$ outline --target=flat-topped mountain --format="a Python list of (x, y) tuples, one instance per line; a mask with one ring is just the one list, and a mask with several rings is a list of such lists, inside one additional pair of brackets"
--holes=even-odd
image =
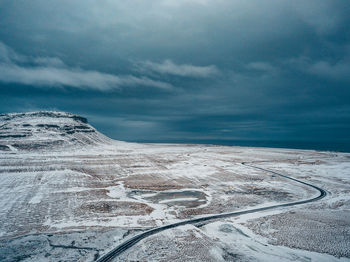
[(73, 146), (94, 145), (102, 143), (107, 143), (109, 139), (94, 129), (88, 122), (86, 118), (70, 113), (50, 111), (38, 111), (40, 112), (18, 113), (0, 114), (0, 150), (4, 151), (17, 150), (40, 150), (51, 149), (61, 147)]

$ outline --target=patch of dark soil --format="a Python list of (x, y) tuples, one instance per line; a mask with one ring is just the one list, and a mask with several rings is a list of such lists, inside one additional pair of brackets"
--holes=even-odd
[(10, 134), (6, 135), (0, 135), (0, 139), (3, 138), (20, 138), (27, 137), (30, 135), (28, 134), (15, 134), (11, 135)]
[(0, 151), (11, 151), (9, 147), (5, 145), (0, 145)]
[(253, 187), (248, 187), (241, 190), (229, 190), (225, 191), (225, 194), (232, 195), (253, 195), (265, 197), (268, 199), (281, 201), (282, 200), (289, 200), (293, 198), (292, 194), (289, 193), (284, 191), (278, 190), (273, 190), (265, 188)]
[(35, 126), (45, 128), (53, 128), (57, 129), (60, 128), (58, 125), (48, 124), (38, 124)]
[(114, 215), (124, 215), (128, 216), (139, 215), (147, 215), (151, 213), (154, 209), (151, 207), (143, 203), (130, 202), (124, 201), (100, 201), (102, 202), (90, 203), (84, 203), (80, 208), (88, 213), (90, 213), (89, 212), (94, 214), (99, 213), (106, 213), (110, 214), (111, 213)]

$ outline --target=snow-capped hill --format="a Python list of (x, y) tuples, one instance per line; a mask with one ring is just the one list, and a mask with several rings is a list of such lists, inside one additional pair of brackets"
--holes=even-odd
[(86, 118), (76, 115), (64, 112), (44, 111), (39, 112), (21, 113), (0, 114), (0, 151), (33, 150), (41, 150), (52, 149), (61, 147), (74, 146), (95, 145), (103, 143), (108, 143), (110, 140), (95, 129), (89, 124)]

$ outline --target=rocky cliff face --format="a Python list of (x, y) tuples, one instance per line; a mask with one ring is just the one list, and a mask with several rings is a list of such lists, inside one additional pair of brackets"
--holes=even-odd
[(86, 118), (76, 115), (62, 112), (44, 111), (38, 112), (22, 113), (0, 114), (0, 151), (32, 150), (45, 150), (56, 149), (61, 147), (95, 145), (110, 142), (110, 139), (101, 134), (89, 124)]

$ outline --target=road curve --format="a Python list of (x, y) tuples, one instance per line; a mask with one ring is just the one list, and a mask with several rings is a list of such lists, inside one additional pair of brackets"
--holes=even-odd
[(236, 216), (268, 210), (284, 207), (293, 206), (313, 202), (319, 200), (323, 198), (327, 195), (326, 191), (319, 187), (303, 181), (282, 174), (271, 170), (266, 169), (250, 164), (243, 162), (242, 165), (257, 169), (274, 174), (279, 176), (302, 184), (313, 188), (319, 191), (319, 196), (309, 199), (303, 200), (287, 203), (252, 209), (227, 213), (212, 215), (204, 217), (186, 220), (179, 222), (155, 228), (141, 233), (122, 243), (95, 261), (98, 262), (105, 262), (110, 261), (128, 249), (136, 244), (143, 239), (147, 237), (168, 229), (174, 228), (180, 226), (190, 224), (195, 224), (217, 219), (231, 217)]

